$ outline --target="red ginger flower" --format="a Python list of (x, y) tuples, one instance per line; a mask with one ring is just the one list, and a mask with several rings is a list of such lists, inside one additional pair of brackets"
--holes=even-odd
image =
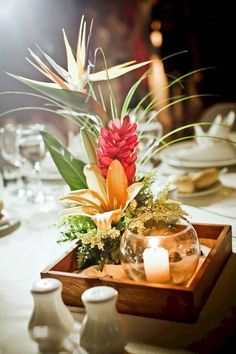
[(136, 169), (135, 162), (137, 158), (137, 154), (134, 149), (138, 145), (137, 135), (134, 133), (137, 127), (137, 123), (130, 123), (130, 116), (125, 116), (122, 123), (118, 118), (109, 122), (108, 129), (102, 127), (98, 141), (98, 146), (99, 146), (97, 150), (98, 164), (102, 174), (105, 178), (107, 175), (108, 169), (112, 161), (116, 159), (120, 161), (125, 171), (128, 181), (129, 185), (133, 183), (135, 179), (135, 173)]

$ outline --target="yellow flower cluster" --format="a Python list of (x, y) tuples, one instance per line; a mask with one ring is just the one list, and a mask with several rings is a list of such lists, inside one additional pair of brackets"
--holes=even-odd
[(113, 240), (120, 237), (120, 231), (114, 227), (110, 229), (106, 231), (105, 231), (94, 229), (84, 234), (80, 233), (77, 233), (76, 236), (81, 240), (84, 245), (88, 245), (92, 248), (98, 247), (99, 250), (104, 250), (104, 240), (107, 239), (113, 239)]

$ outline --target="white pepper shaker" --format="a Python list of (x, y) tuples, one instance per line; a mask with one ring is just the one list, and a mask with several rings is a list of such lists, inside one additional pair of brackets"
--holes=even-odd
[(31, 338), (38, 343), (40, 353), (58, 353), (65, 350), (64, 345), (64, 341), (74, 329), (74, 320), (69, 310), (64, 304), (61, 296), (62, 284), (59, 280), (51, 278), (45, 278), (37, 281), (31, 286), (31, 293), (34, 299), (34, 309), (28, 327)]
[(80, 339), (80, 346), (91, 354), (119, 354), (124, 353), (125, 341), (125, 336), (119, 314), (116, 308), (116, 302), (118, 293), (114, 288), (106, 286), (97, 286), (86, 290), (81, 297), (86, 309), (86, 314), (82, 324)]

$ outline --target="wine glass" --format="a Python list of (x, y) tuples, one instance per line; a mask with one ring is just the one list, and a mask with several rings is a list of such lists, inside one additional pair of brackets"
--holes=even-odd
[[(139, 122), (137, 126), (137, 130), (139, 142), (137, 150), (138, 158), (139, 162), (144, 161), (146, 162), (142, 165), (142, 172), (149, 172), (152, 168), (157, 166), (159, 161), (158, 157), (155, 151), (158, 147), (159, 143), (159, 139), (160, 139), (163, 133), (163, 128), (162, 124), (156, 120), (157, 111), (151, 111), (145, 114), (145, 118)], [(138, 121), (138, 115), (135, 119)]]
[(14, 188), (11, 192), (19, 197), (24, 197), (24, 189), (22, 183), (22, 176), (21, 172), (22, 162), (21, 157), (18, 150), (18, 141), (20, 132), (16, 125), (7, 125), (0, 129), (0, 140), (1, 154), (6, 163), (3, 164), (2, 171), (3, 177), (5, 184), (10, 181), (17, 185), (15, 190)]
[(30, 187), (29, 200), (38, 203), (45, 201), (45, 197), (42, 191), (41, 181), (40, 177), (41, 165), (41, 161), (45, 158), (46, 152), (46, 148), (42, 137), (39, 130), (43, 130), (43, 126), (39, 124), (34, 124), (23, 127), (20, 132), (20, 136), (18, 140), (18, 146), (19, 152), (21, 156), (31, 169), (30, 180), (31, 178)]

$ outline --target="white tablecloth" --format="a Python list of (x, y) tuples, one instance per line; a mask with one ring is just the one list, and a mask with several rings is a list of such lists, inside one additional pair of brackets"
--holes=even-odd
[[(66, 250), (70, 245), (57, 243), (59, 236), (58, 230), (51, 225), (58, 219), (59, 205), (55, 204), (44, 210), (29, 203), (22, 202), (9, 195), (8, 191), (4, 189), (3, 197), (8, 214), (18, 217), (22, 220), (22, 225), (18, 230), (7, 236), (0, 238), (0, 354), (32, 354), (37, 353), (37, 346), (30, 338), (27, 327), (33, 307), (33, 300), (29, 290), (33, 282), (40, 278), (40, 272)], [(234, 353), (236, 346), (236, 341), (232, 338), (236, 328), (236, 283), (235, 278), (236, 256), (233, 252), (207, 301), (196, 323), (192, 324), (181, 323), (126, 315), (122, 315), (127, 335), (129, 339), (128, 352), (133, 353), (178, 353), (193, 352), (198, 353), (227, 352), (229, 343), (234, 344)], [(233, 228), (233, 236), (236, 237), (236, 189), (226, 189), (221, 190), (218, 194), (193, 201), (194, 206), (185, 205), (185, 208), (191, 217), (190, 221), (196, 221), (208, 223), (216, 223), (231, 224)], [(73, 308), (73, 315), (77, 321), (81, 321), (85, 311)], [(230, 176), (232, 183), (235, 183), (235, 174)], [(233, 247), (236, 252), (235, 238), (233, 239)]]

